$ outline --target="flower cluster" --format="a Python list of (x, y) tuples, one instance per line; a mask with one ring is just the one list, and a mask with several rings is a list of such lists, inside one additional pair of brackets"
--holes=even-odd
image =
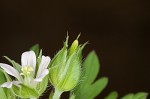
[[(12, 63), (12, 66), (4, 63), (0, 63), (0, 74), (2, 70), (5, 77), (5, 82), (1, 83), (0, 82), (0, 87), (2, 88), (6, 88), (11, 90), (10, 93), (14, 93), (16, 95), (13, 97), (28, 98), (35, 98), (33, 99), (40, 97), (45, 90), (48, 84), (48, 80), (50, 81), (51, 85), (53, 85), (55, 89), (55, 92), (52, 99), (59, 99), (61, 94), (63, 92), (72, 90), (78, 83), (80, 78), (81, 72), (81, 66), (82, 54), (81, 56), (82, 50), (86, 44), (80, 45), (78, 43), (78, 36), (77, 38), (72, 44), (70, 48), (68, 48), (68, 35), (67, 37), (63, 47), (54, 57), (51, 62), (50, 58), (51, 57), (42, 55), (42, 49), (36, 56), (37, 52), (33, 50), (32, 50), (24, 52), (21, 56), (21, 65), (12, 60), (5, 56), (5, 57), (8, 61)], [(7, 99), (12, 99), (12, 97), (10, 94), (9, 98)]]
[[(1, 87), (11, 88), (16, 95), (23, 98), (36, 97), (38, 97), (40, 94), (41, 93), (35, 90), (38, 89), (38, 84), (41, 83), (46, 76), (49, 72), (49, 70), (47, 68), (50, 62), (50, 57), (48, 56), (44, 56), (44, 55), (40, 57), (39, 55), (38, 59), (40, 59), (40, 63), (38, 63), (36, 56), (34, 52), (35, 51), (26, 51), (28, 52), (24, 52), (21, 56), (21, 67), (20, 65), (16, 63), (14, 67), (13, 67), (9, 65), (4, 63), (0, 63), (0, 67), (8, 74), (6, 74), (7, 76), (5, 77), (11, 78), (9, 77), (11, 76), (15, 77), (15, 80), (9, 79), (5, 83), (1, 84)], [(27, 90), (29, 89), (36, 93), (36, 95), (33, 95), (29, 93), (25, 92), (25, 95), (23, 91), (27, 89)], [(10, 76), (8, 76), (9, 74)]]
[(24, 52), (21, 57), (21, 72), (17, 71), (16, 69), (9, 65), (4, 63), (0, 63), (0, 67), (8, 74), (15, 77), (18, 80), (6, 82), (0, 86), (3, 87), (11, 88), (13, 84), (19, 86), (19, 84), (23, 84), (28, 85), (32, 87), (36, 85), (36, 83), (41, 82), (42, 80), (49, 72), (47, 68), (50, 62), (50, 57), (48, 56), (42, 56), (41, 62), (38, 68), (37, 74), (36, 71), (36, 56), (34, 52), (32, 51), (26, 51), (28, 52)]

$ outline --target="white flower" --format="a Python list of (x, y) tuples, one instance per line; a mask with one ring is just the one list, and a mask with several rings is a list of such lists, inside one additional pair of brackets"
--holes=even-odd
[(28, 52), (24, 52), (21, 57), (21, 73), (20, 73), (13, 67), (7, 64), (1, 63), (0, 62), (0, 67), (8, 74), (16, 78), (17, 80), (18, 81), (6, 82), (1, 85), (1, 87), (5, 87), (10, 88), (12, 87), (12, 84), (17, 85), (20, 83), (22, 83), (28, 85), (32, 87), (32, 86), (36, 85), (37, 82), (41, 82), (42, 80), (49, 72), (47, 68), (50, 62), (50, 57), (48, 56), (42, 56), (42, 58), (37, 71), (36, 68), (37, 63), (36, 60), (36, 56), (34, 52), (32, 51), (26, 51)]

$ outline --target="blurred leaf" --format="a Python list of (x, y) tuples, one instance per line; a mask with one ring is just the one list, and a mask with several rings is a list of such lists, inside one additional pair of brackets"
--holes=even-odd
[(87, 89), (89, 90), (87, 94), (85, 94), (87, 98), (85, 99), (89, 98), (87, 99), (92, 99), (100, 93), (101, 93), (106, 86), (108, 82), (108, 78), (104, 77), (103, 77), (98, 80)]
[(3, 88), (0, 88), (0, 97), (3, 97), (3, 99), (7, 99), (7, 97), (5, 93)]
[(148, 93), (144, 92), (139, 92), (134, 95), (134, 99), (146, 99), (148, 95)]
[(104, 98), (106, 99), (117, 99), (118, 95), (119, 94), (115, 91), (114, 91), (110, 93), (109, 93), (107, 97)]
[(96, 78), (98, 74), (100, 65), (99, 60), (95, 52), (96, 51), (92, 51), (92, 53), (91, 51), (85, 60), (83, 64), (83, 69), (85, 69), (85, 76), (84, 74), (85, 79), (83, 80), (85, 80), (84, 85), (85, 83), (87, 88), (92, 82), (93, 84), (93, 82)]
[[(6, 83), (6, 79), (4, 74), (0, 68), (0, 85), (4, 83), (5, 81)], [(7, 98), (4, 88), (0, 87), (0, 97), (3, 97), (3, 99), (7, 99)]]
[(23, 84), (21, 84), (21, 86), (20, 95), (24, 97), (25, 98), (30, 98), (28, 97), (33, 98), (38, 98), (39, 96), (39, 95), (36, 90), (27, 86)]
[(148, 93), (143, 92), (139, 92), (135, 94), (131, 93), (126, 95), (121, 98), (122, 99), (147, 99)]
[(101, 93), (106, 86), (108, 82), (108, 78), (106, 77), (104, 77), (94, 82), (94, 81), (96, 78), (98, 74), (100, 65), (99, 62), (98, 58), (95, 52), (96, 51), (93, 51), (89, 53), (89, 54), (85, 60), (83, 64), (83, 76), (81, 78), (82, 81), (80, 83), (80, 85), (79, 85), (73, 90), (72, 94), (75, 94), (76, 98), (75, 96), (75, 99), (94, 99), (97, 95)]
[(1, 84), (7, 81), (5, 76), (1, 68), (0, 71), (0, 84)]
[(29, 49), (33, 51), (34, 51), (36, 55), (36, 57), (38, 57), (40, 49), (39, 46), (39, 44), (36, 44)]
[(131, 94), (128, 94), (122, 97), (121, 99), (133, 99), (134, 98), (134, 94), (133, 93), (129, 93)]

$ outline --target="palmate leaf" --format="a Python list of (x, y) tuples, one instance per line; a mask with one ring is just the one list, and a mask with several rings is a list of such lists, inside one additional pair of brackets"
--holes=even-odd
[(89, 54), (85, 60), (83, 64), (83, 76), (81, 78), (82, 81), (80, 83), (72, 92), (73, 95), (74, 93), (76, 97), (74, 98), (77, 99), (94, 99), (97, 95), (101, 93), (106, 86), (108, 82), (108, 78), (107, 77), (103, 77), (94, 82), (94, 81), (96, 78), (98, 74), (100, 65), (99, 62), (98, 58), (95, 52), (96, 51), (93, 51), (89, 53)]

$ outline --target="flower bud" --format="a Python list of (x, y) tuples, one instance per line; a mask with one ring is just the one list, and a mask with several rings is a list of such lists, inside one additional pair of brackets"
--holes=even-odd
[(64, 47), (57, 53), (51, 62), (49, 70), (50, 70), (49, 76), (51, 84), (56, 88), (54, 89), (62, 92), (67, 91), (68, 91), (72, 90), (78, 83), (80, 78), (81, 72), (81, 53), (83, 48), (85, 44), (81, 46), (82, 45), (78, 45), (78, 40), (76, 39), (72, 44), (70, 48), (68, 50), (68, 38), (67, 36), (65, 43), (64, 42)]

